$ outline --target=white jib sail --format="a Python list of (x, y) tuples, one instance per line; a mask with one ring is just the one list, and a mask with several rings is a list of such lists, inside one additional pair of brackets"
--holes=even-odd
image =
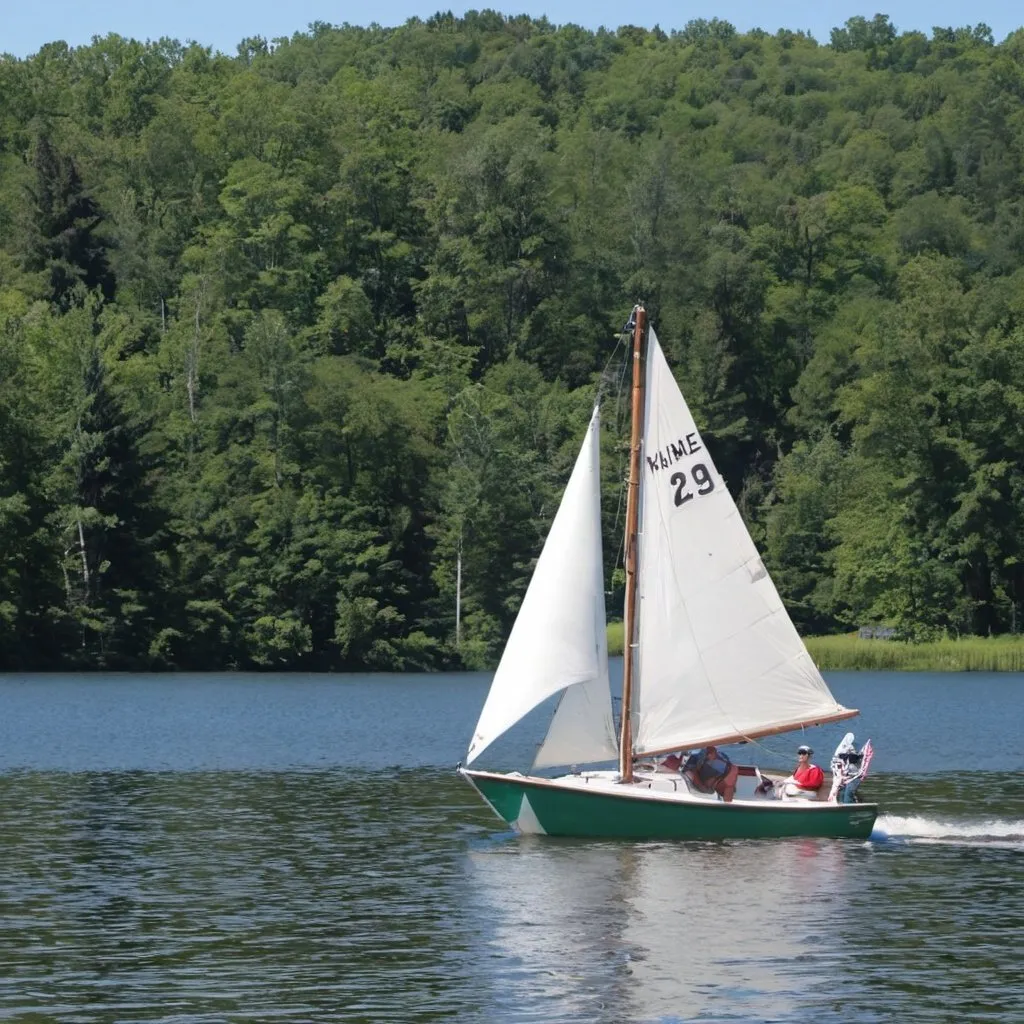
[(608, 679), (601, 537), (599, 456), (599, 413), (596, 406), (585, 438), (494, 677), (467, 754), (469, 764), (496, 739), (542, 701), (567, 688), (536, 763), (565, 764), (606, 760), (618, 756)]
[(639, 648), (635, 746), (636, 754), (699, 745), (732, 737), (764, 735), (849, 712), (836, 702), (802, 642), (760, 558), (736, 506), (708, 452), (652, 329), (648, 346), (642, 466), (639, 565)]

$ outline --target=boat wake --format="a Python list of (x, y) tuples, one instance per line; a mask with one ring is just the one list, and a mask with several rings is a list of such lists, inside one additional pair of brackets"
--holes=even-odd
[(883, 814), (877, 820), (870, 836), (871, 843), (896, 843), (970, 845), (1024, 850), (1024, 820), (1004, 819), (1000, 818), (982, 821), (954, 820), (943, 820), (914, 816), (903, 816)]

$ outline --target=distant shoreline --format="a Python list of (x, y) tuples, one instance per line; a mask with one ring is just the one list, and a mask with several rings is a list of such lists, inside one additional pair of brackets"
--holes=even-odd
[[(854, 634), (806, 637), (804, 642), (821, 671), (944, 671), (1024, 672), (1024, 636), (1014, 635), (983, 637), (946, 638), (933, 641), (914, 643), (896, 640), (862, 639)], [(623, 623), (613, 622), (607, 628), (609, 655), (621, 656), (623, 652)]]

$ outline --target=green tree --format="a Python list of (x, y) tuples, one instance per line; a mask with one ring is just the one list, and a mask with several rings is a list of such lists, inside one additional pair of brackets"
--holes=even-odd
[(97, 232), (103, 216), (97, 204), (84, 187), (73, 159), (59, 151), (47, 133), (42, 132), (35, 141), (31, 158), (35, 179), (30, 189), (32, 233), (25, 256), (27, 269), (45, 273), (48, 282), (47, 297), (64, 311), (80, 300), (86, 292), (99, 289), (107, 300), (113, 296), (114, 283), (104, 247)]
[(49, 425), (50, 463), (42, 483), (50, 510), (46, 521), (64, 586), (64, 616), (74, 632), (70, 656), (86, 666), (146, 665), (162, 577), (156, 553), (161, 533), (161, 516), (153, 501), (149, 464), (139, 447), (148, 424), (131, 421), (125, 412), (104, 357), (103, 331), (96, 300), (40, 325), (39, 342), (46, 338), (47, 349), (35, 351), (45, 363), (42, 392), (52, 417)]

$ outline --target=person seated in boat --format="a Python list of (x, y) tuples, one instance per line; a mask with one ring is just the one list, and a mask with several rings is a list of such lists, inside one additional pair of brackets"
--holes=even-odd
[(812, 748), (806, 745), (801, 745), (797, 752), (797, 764), (791, 776), (781, 782), (781, 796), (808, 799), (814, 799), (824, 782), (824, 774), (821, 768), (811, 761), (813, 753)]
[(683, 755), (680, 753), (671, 753), (662, 760), (658, 766), (659, 771), (669, 772), (673, 773), (680, 772), (683, 761)]
[(732, 763), (727, 755), (717, 749), (713, 744), (701, 750), (692, 751), (681, 770), (700, 792), (717, 793), (724, 802), (731, 802), (734, 796), (740, 767)]

